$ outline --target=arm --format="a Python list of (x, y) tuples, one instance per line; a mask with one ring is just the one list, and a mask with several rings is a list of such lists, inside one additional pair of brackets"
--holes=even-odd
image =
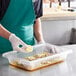
[(44, 42), (43, 35), (42, 35), (41, 22), (40, 18), (38, 18), (37, 17), (36, 22), (34, 26), (34, 31), (35, 37), (38, 43), (43, 42)]
[(0, 36), (5, 37), (3, 38), (9, 39), (9, 37), (11, 33), (7, 30), (0, 24)]
[[(28, 52), (30, 48), (32, 51), (32, 47), (31, 46), (27, 46), (27, 44), (25, 43), (19, 38), (14, 34), (13, 34), (7, 30), (0, 24), (0, 36), (5, 38), (9, 40), (11, 42), (13, 49), (13, 50), (22, 51), (23, 48), (26, 48), (27, 53)], [(20, 45), (24, 46), (21, 48), (18, 46)], [(25, 51), (24, 49), (23, 51)]]

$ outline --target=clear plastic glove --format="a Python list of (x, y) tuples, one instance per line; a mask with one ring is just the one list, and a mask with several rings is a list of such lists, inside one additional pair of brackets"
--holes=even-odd
[(36, 43), (38, 44), (45, 44), (45, 41), (43, 40), (38, 42)]
[(33, 46), (36, 53), (39, 54), (37, 53), (47, 52), (54, 53), (52, 54), (60, 53), (61, 50), (60, 50), (59, 46), (54, 45), (47, 43), (43, 44), (41, 44)]
[(55, 45), (47, 43), (46, 45), (48, 49), (51, 49), (49, 50), (53, 53), (58, 53), (59, 51), (59, 47)]
[(18, 51), (27, 52), (31, 52), (33, 49), (33, 47), (24, 43), (23, 41), (14, 34), (11, 34), (9, 38), (10, 43), (11, 42), (13, 49), (13, 50)]

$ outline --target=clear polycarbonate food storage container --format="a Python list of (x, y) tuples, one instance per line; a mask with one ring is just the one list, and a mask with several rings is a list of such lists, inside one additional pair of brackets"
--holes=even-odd
[(33, 45), (34, 50), (33, 48), (33, 52), (28, 53), (24, 53), (16, 51), (14, 51), (8, 52), (3, 54), (3, 57), (7, 58), (10, 64), (16, 67), (17, 67), (27, 70), (32, 71), (43, 67), (48, 66), (52, 64), (54, 64), (65, 60), (68, 54), (72, 53), (72, 50), (68, 49), (66, 49), (56, 46), (49, 44), (42, 44), (34, 46)]

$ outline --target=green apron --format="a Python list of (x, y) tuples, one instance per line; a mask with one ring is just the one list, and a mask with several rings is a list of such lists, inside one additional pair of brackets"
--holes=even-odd
[[(34, 32), (33, 27), (35, 18), (35, 14), (33, 6), (33, 4), (32, 0), (10, 0), (10, 3), (8, 8), (2, 20), (1, 19), (1, 24), (8, 30), (13, 33), (17, 35), (15, 36), (17, 36), (26, 43), (30, 45), (34, 45), (35, 43), (34, 36)], [(12, 49), (11, 43), (9, 42), (10, 41), (4, 38), (0, 37), (0, 53), (4, 53), (5, 52), (13, 50)]]

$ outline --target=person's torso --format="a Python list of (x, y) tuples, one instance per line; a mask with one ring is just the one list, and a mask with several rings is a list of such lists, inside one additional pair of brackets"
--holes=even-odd
[[(31, 0), (33, 1), (33, 5), (36, 17), (37, 18), (42, 16), (43, 14), (42, 10), (43, 12), (42, 4), (42, 0)], [(8, 7), (9, 7), (9, 4), (11, 0), (0, 0), (0, 21), (2, 19), (6, 12)]]
[[(8, 30), (13, 33), (14, 33), (26, 43), (32, 45), (34, 44), (34, 39), (33, 26), (35, 18), (35, 14), (33, 6), (32, 0), (10, 0), (10, 2), (6, 12), (5, 13), (1, 21), (1, 24)], [(5, 48), (6, 49), (10, 47), (10, 45), (9, 41), (1, 37), (0, 38), (0, 44), (6, 44), (8, 45), (0, 46), (0, 48)]]

